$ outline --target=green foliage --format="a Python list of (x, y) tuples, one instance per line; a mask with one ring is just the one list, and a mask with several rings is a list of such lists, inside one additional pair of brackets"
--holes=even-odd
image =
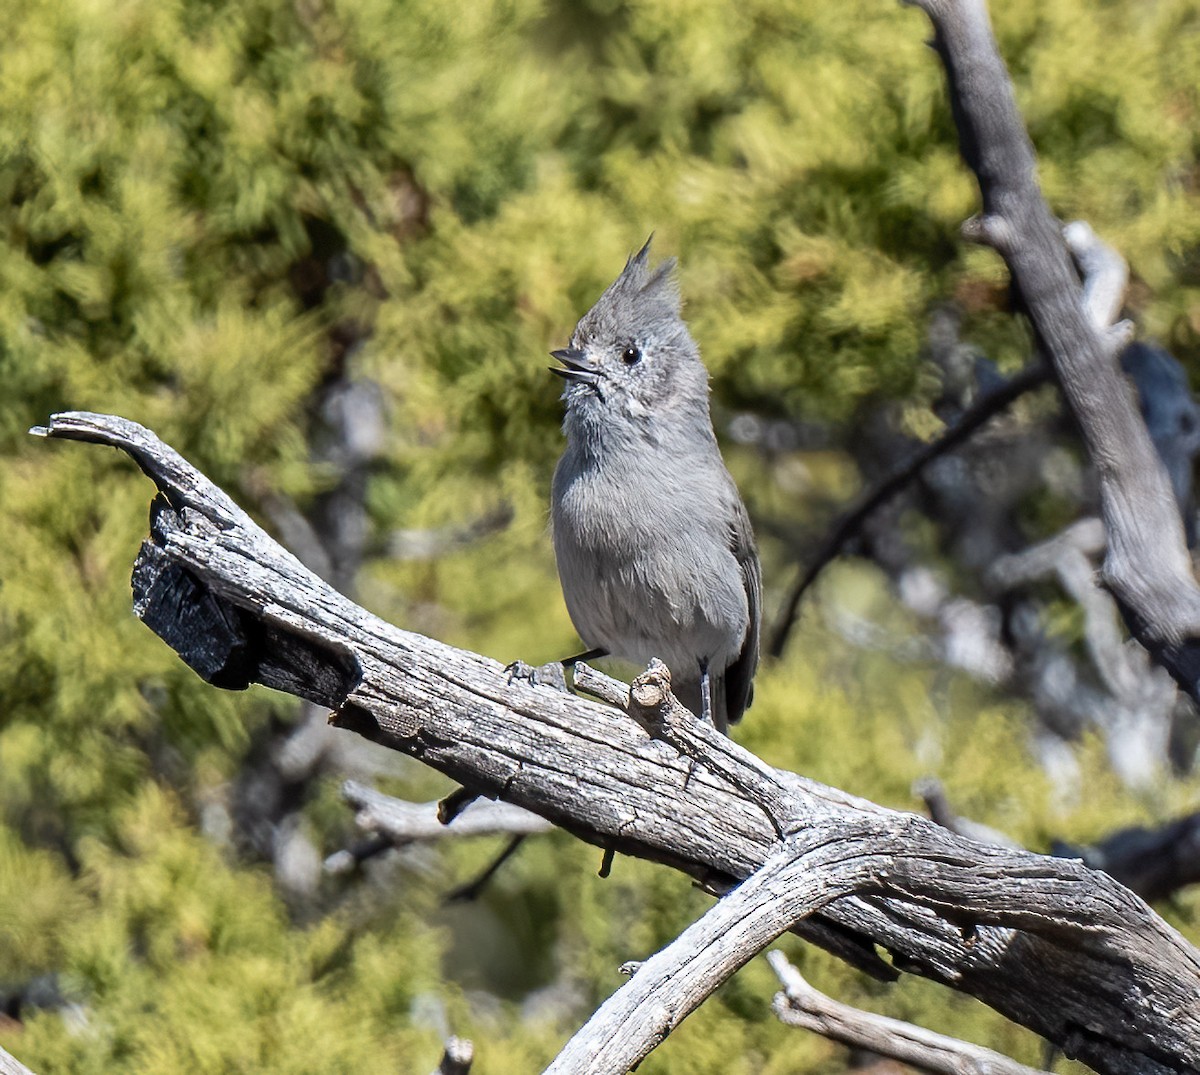
[[(31, 1), (0, 6), (0, 676), (0, 988), (52, 974), (82, 1018), (35, 1012), (1, 1041), (39, 1071), (417, 1071), (435, 1066), (442, 1008), (453, 1031), (477, 1040), (479, 1073), (535, 1070), (617, 981), (616, 966), (658, 948), (707, 906), (681, 876), (622, 860), (608, 882), (596, 878), (597, 853), (561, 835), (529, 843), (476, 907), (442, 909), (439, 896), (495, 853), (490, 844), (403, 857), (301, 909), (284, 902), (263, 870), (205, 832), (205, 804), (226, 803), (259, 734), (291, 709), (265, 692), (231, 695), (206, 687), (129, 614), (128, 570), (144, 533), (149, 485), (114, 453), (29, 440), (24, 431), (58, 408), (113, 410), (150, 426), (260, 516), (282, 498), (307, 506), (333, 479), (311, 456), (313, 391), (345, 368), (378, 381), (387, 396), (392, 437), (366, 493), (375, 531), (464, 526), (504, 507), (511, 525), (433, 560), (370, 559), (360, 579), (364, 602), (401, 624), (502, 658), (550, 659), (574, 646), (546, 539), (546, 492), (559, 441), (556, 389), (543, 360), (650, 231), (660, 255), (678, 255), (689, 319), (712, 372), (717, 407), (838, 424), (879, 399), (904, 400), (911, 428), (936, 429), (920, 352), (929, 305), (954, 295), (969, 309), (966, 333), (1004, 367), (1024, 362), (1028, 341), (1003, 308), (1004, 272), (993, 255), (956, 239), (977, 195), (958, 158), (942, 80), (920, 14), (892, 3), (492, 0), (457, 6), (428, 0)], [(1060, 794), (1030, 759), (1027, 713), (903, 649), (916, 630), (871, 571), (849, 567), (826, 578), (785, 660), (764, 670), (741, 740), (765, 758), (890, 805), (912, 808), (912, 779), (935, 771), (961, 810), (1037, 848), (1172, 814), (1195, 800), (1195, 781), (1170, 781), (1138, 801), (1115, 783), (1098, 742), (1074, 750), (1086, 798)], [(1056, 212), (1086, 218), (1131, 259), (1141, 320), (1189, 363), (1200, 355), (1200, 216), (1196, 205), (1199, 9), (1194, 0), (1020, 3), (993, 12)], [(837, 1071), (838, 1048), (778, 1026), (767, 1014), (774, 982), (751, 966), (642, 1067), (654, 1073)], [(806, 973), (836, 996), (1038, 1061), (1038, 1043), (975, 1003), (918, 981), (884, 991), (822, 954), (792, 946)], [(734, 449), (729, 458), (759, 519), (804, 522), (812, 499), (850, 495), (854, 470), (838, 451), (794, 453), (769, 464)], [(326, 852), (350, 839), (333, 781), (313, 791), (307, 817)], [(761, 526), (770, 613), (786, 581), (789, 555)], [(1199, 898), (1186, 893), (1169, 909), (1173, 923), (1196, 938)], [(408, 770), (391, 791), (427, 798), (442, 785)], [(872, 624), (879, 648), (852, 647), (844, 637), (855, 622)]]
[[(229, 868), (216, 849), (194, 835), (168, 797), (151, 786), (117, 814), (114, 842), (86, 841), (80, 846), (80, 894), (70, 893), (53, 912), (58, 955), (54, 963), (66, 994), (87, 999), (83, 1023), (67, 1035), (58, 1014), (33, 1017), (19, 1043), (30, 1062), (42, 1070), (104, 1072), (119, 1066), (132, 1071), (245, 1071), (318, 1072), (334, 1070), (388, 1071), (416, 1069), (438, 1050), (433, 1035), (397, 1024), (419, 990), (437, 979), (437, 937), (416, 917), (420, 907), (390, 910), (350, 932), (343, 916), (333, 916), (307, 931), (293, 928), (262, 872)], [(395, 951), (402, 937), (403, 972), (380, 966), (376, 946)], [(53, 895), (43, 881), (23, 894)]]

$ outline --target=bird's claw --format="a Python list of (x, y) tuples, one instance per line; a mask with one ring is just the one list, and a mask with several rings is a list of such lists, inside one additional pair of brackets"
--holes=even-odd
[(510, 684), (518, 680), (527, 682), (532, 686), (546, 686), (569, 694), (564, 665), (560, 662), (550, 662), (538, 666), (530, 665), (520, 659), (509, 664), (505, 669)]

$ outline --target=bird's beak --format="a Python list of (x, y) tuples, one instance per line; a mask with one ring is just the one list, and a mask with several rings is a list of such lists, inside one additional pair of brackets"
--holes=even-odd
[(555, 367), (549, 367), (550, 371), (571, 382), (595, 385), (600, 378), (600, 373), (595, 367), (588, 363), (585, 352), (576, 348), (566, 348), (551, 352), (551, 356), (559, 361), (563, 368)]

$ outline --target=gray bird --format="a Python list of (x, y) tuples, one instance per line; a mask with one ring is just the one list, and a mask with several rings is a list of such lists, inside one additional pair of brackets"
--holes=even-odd
[(708, 375), (682, 317), (672, 258), (652, 270), (648, 269), (649, 239), (576, 327), (568, 348), (553, 352), (564, 368), (552, 370), (568, 382), (564, 390), (566, 448), (553, 477), (551, 518), (557, 566), (569, 614), (591, 657), (609, 654), (643, 665), (657, 655), (671, 668), (673, 691), (682, 703), (723, 731), (749, 707), (759, 654), (761, 573), (754, 537), (744, 505), (722, 459), (710, 419)]

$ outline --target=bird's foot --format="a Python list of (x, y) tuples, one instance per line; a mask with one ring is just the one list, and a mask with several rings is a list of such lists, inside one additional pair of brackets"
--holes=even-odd
[(517, 660), (505, 667), (509, 683), (520, 680), (528, 682), (532, 686), (546, 686), (566, 693), (570, 693), (566, 680), (565, 667), (562, 662), (550, 662), (538, 666), (530, 665), (523, 661)]

